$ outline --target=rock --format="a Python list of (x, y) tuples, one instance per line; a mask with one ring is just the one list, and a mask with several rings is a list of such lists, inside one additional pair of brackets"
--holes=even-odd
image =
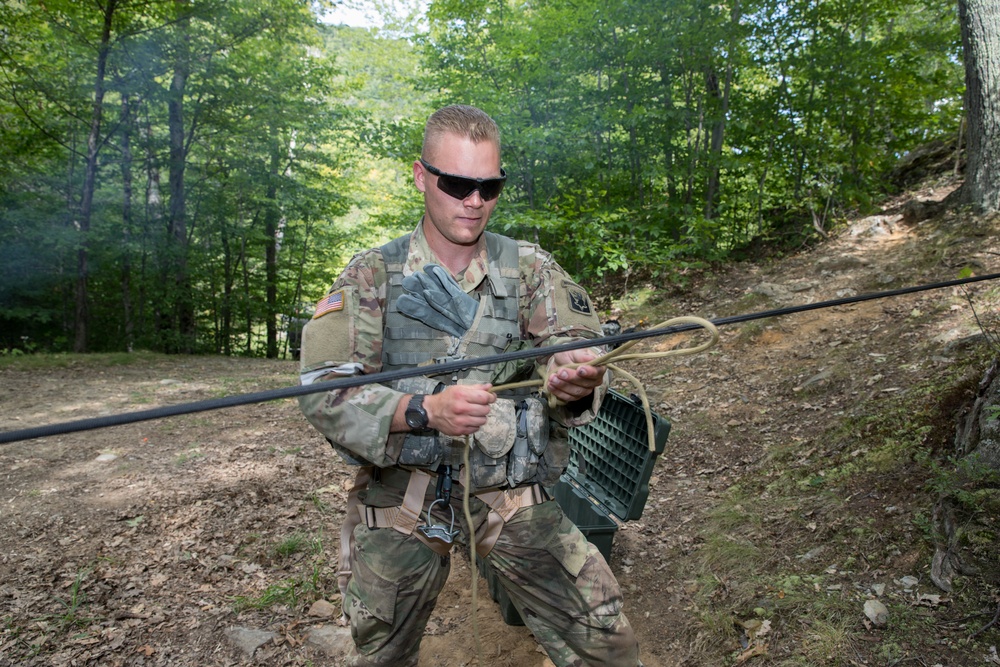
[(977, 392), (977, 396), (973, 405), (959, 426), (955, 442), (955, 450), (960, 456), (974, 458), (977, 464), (1000, 471), (1000, 421), (993, 417), (994, 410), (1000, 407), (1000, 362), (994, 361), (981, 380)]
[(852, 224), (850, 230), (851, 237), (864, 237), (885, 236), (893, 234), (896, 230), (896, 226), (902, 219), (902, 215), (874, 215), (860, 220)]
[(864, 612), (867, 618), (877, 627), (886, 627), (888, 620), (888, 609), (883, 603), (874, 599), (866, 601), (864, 605)]
[(257, 649), (270, 641), (280, 638), (276, 633), (256, 629), (234, 626), (225, 630), (224, 635), (233, 645), (241, 650), (248, 656), (252, 656)]
[(826, 369), (808, 379), (797, 387), (793, 388), (793, 391), (800, 391), (813, 385), (819, 384), (831, 378), (833, 374), (832, 369)]
[(97, 462), (108, 462), (116, 460), (118, 457), (116, 454), (105, 453), (98, 456), (96, 459)]
[(990, 340), (985, 334), (981, 333), (969, 335), (963, 335), (963, 331), (959, 329), (953, 329), (948, 332), (942, 334), (934, 339), (937, 343), (939, 341), (945, 343), (942, 349), (944, 354), (948, 356), (973, 350), (981, 346), (990, 344)]
[(810, 561), (814, 560), (825, 550), (825, 546), (819, 546), (810, 550), (804, 554), (796, 556), (797, 559), (804, 561)]
[(908, 590), (913, 588), (919, 584), (919, 579), (915, 577), (911, 576), (904, 576), (898, 582), (904, 589)]
[(308, 615), (311, 616), (323, 618), (331, 618), (337, 614), (338, 612), (337, 608), (329, 602), (321, 599), (316, 601), (308, 610)]
[(752, 293), (757, 294), (781, 301), (789, 299), (791, 295), (788, 289), (783, 286), (777, 284), (764, 282), (756, 286), (752, 289)]
[(825, 270), (833, 272), (840, 272), (848, 270), (856, 269), (868, 266), (869, 262), (867, 260), (850, 255), (845, 254), (831, 257), (822, 257), (817, 260), (817, 266), (821, 267), (821, 270)]
[(914, 224), (933, 217), (938, 211), (938, 207), (937, 202), (928, 202), (914, 199), (904, 203), (903, 210), (903, 221), (907, 224)]
[(327, 656), (334, 659), (346, 656), (353, 643), (350, 628), (333, 625), (323, 625), (310, 630), (305, 637), (306, 643), (319, 649)]
[(954, 171), (955, 167), (957, 148), (955, 140), (945, 141), (937, 139), (912, 149), (899, 159), (889, 175), (890, 180), (900, 188), (904, 189), (925, 179), (929, 176)]

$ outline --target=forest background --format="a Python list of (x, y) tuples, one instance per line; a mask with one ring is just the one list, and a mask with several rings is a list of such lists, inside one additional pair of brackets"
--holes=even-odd
[(953, 0), (672, 0), (666, 3), (625, 0), (434, 0), (422, 8), (385, 5), (381, 28), (336, 27), (318, 20), (334, 3), (299, 0), (25, 0), (0, 6), (0, 352), (148, 350), (276, 357), (289, 354), (283, 331), (321, 297), (352, 254), (414, 228), (422, 208), (410, 176), (425, 119), (439, 105), (458, 102), (479, 105), (497, 120), (503, 132), (503, 163), (510, 177), (492, 229), (538, 242), (588, 285), (639, 276), (660, 281), (683, 280), (686, 271), (769, 248), (795, 247), (821, 236), (848, 213), (868, 210), (894, 187), (887, 175), (902, 156), (927, 143), (962, 144), (964, 77), (958, 10)]

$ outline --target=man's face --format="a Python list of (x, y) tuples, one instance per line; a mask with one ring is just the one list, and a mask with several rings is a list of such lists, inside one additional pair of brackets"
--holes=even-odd
[[(479, 239), (498, 200), (484, 201), (479, 191), (475, 191), (464, 199), (458, 199), (440, 190), (437, 185), (438, 176), (431, 173), (417, 160), (414, 164), (414, 177), (417, 188), (424, 193), (426, 224), (423, 230), (431, 243), (444, 241), (453, 244), (464, 246), (474, 245)], [(476, 143), (460, 135), (445, 133), (428, 147), (428, 153), (424, 157), (425, 161), (444, 173), (472, 178), (497, 178), (500, 174), (500, 159), (498, 146), (489, 141)]]

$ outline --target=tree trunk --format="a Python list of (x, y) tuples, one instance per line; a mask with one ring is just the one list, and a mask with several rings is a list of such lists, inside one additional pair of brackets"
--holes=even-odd
[[(709, 155), (710, 172), (705, 197), (704, 216), (708, 221), (714, 217), (715, 209), (715, 198), (718, 192), (720, 180), (722, 156), (726, 122), (729, 110), (734, 66), (736, 42), (735, 31), (739, 29), (741, 10), (740, 4), (738, 0), (733, 5), (731, 12), (731, 37), (729, 41), (725, 74), (725, 80), (719, 104), (718, 117), (713, 125)], [(710, 69), (707, 78), (708, 89), (711, 95), (718, 99), (720, 95), (717, 77), (714, 71)]]
[(124, 338), (127, 351), (131, 352), (134, 344), (134, 318), (131, 294), (131, 244), (133, 220), (133, 159), (131, 147), (131, 135), (132, 127), (130, 101), (127, 94), (123, 94), (120, 120), (122, 129), (121, 148), (121, 166), (123, 195), (122, 204), (122, 247), (121, 282), (124, 328)]
[(104, 9), (102, 33), (98, 54), (94, 90), (94, 98), (87, 144), (87, 155), (82, 196), (77, 223), (80, 236), (80, 241), (77, 256), (77, 268), (75, 297), (74, 352), (86, 352), (87, 346), (89, 315), (87, 303), (88, 299), (88, 267), (89, 235), (97, 170), (98, 155), (100, 150), (100, 134), (102, 122), (105, 77), (110, 46), (112, 20), (118, 0), (109, 0)]
[[(173, 283), (178, 343), (174, 351), (191, 353), (194, 340), (194, 310), (187, 261), (188, 250), (185, 187), (185, 176), (186, 160), (184, 118), (184, 97), (189, 69), (189, 38), (187, 31), (190, 24), (190, 19), (186, 16), (177, 22), (180, 34), (168, 100), (169, 152), (169, 186), (170, 196), (168, 230), (168, 242), (173, 250), (169, 255), (172, 262)], [(186, 12), (187, 0), (177, 0), (179, 12)]]
[(266, 357), (272, 359), (278, 356), (276, 321), (277, 313), (277, 268), (278, 226), (280, 215), (280, 210), (277, 200), (277, 183), (280, 176), (281, 153), (278, 132), (272, 126), (271, 131), (271, 150), (269, 174), (269, 181), (266, 191), (266, 209), (264, 214), (265, 232), (266, 313)]
[[(163, 239), (163, 203), (159, 162), (158, 154), (154, 147), (152, 126), (150, 126), (148, 114), (143, 114), (147, 121), (140, 129), (140, 135), (145, 151), (146, 190), (145, 195), (145, 214), (143, 218), (143, 246), (141, 276), (138, 293), (138, 307), (140, 328), (146, 320), (147, 302), (152, 313), (152, 337), (157, 341), (158, 349), (163, 350), (162, 333), (169, 329), (169, 317), (166, 311), (170, 308), (165, 303), (167, 279), (167, 261), (162, 252), (170, 246)], [(157, 275), (158, 280), (147, 280), (147, 270)], [(152, 287), (147, 292), (147, 285)]]
[(965, 101), (968, 124), (967, 163), (965, 181), (961, 195), (964, 202), (973, 206), (977, 211), (985, 213), (1000, 211), (1000, 93), (1000, 5), (994, 0), (958, 0), (966, 77)]
[(223, 297), (221, 305), (221, 328), (220, 335), (222, 347), (222, 352), (226, 357), (231, 356), (233, 305), (233, 286), (235, 279), (235, 268), (238, 264), (238, 259), (234, 260), (230, 239), (229, 226), (223, 221), (221, 232), (221, 240), (223, 251)]

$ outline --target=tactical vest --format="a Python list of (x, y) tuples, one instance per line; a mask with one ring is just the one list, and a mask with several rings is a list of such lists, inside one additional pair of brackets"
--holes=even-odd
[[(396, 306), (397, 299), (406, 292), (402, 286), (410, 239), (409, 234), (391, 241), (380, 248), (389, 280), (383, 328), (382, 371), (388, 371), (424, 365), (428, 366), (427, 376), (434, 376), (433, 364), (468, 358), (500, 354), (521, 344), (519, 314), (521, 284), (517, 241), (485, 231), (488, 263), (487, 277), (477, 289), (479, 305), (474, 322), (466, 334), (458, 339), (401, 313)], [(507, 399), (514, 402), (511, 429), (517, 436), (511, 446), (499, 456), (489, 456), (490, 446), (477, 446), (472, 449), (471, 468), (473, 487), (480, 489), (519, 485), (534, 479), (543, 454), (548, 442), (548, 415), (540, 399), (523, 395)], [(447, 436), (407, 434), (399, 460), (400, 465), (436, 470), (442, 463), (457, 466), (461, 461), (461, 444)], [(477, 383), (486, 383), (492, 380), (494, 367), (487, 366), (464, 369), (440, 380), (446, 384), (461, 380)], [(403, 380), (393, 384), (393, 388), (410, 393), (428, 393), (425, 386), (419, 389)]]
[[(396, 306), (397, 300), (405, 292), (402, 286), (403, 272), (409, 249), (409, 235), (393, 240), (381, 248), (389, 279), (383, 334), (382, 371), (387, 371), (466, 358), (500, 354), (520, 339), (519, 308), (520, 275), (518, 267), (518, 243), (513, 239), (486, 232), (488, 275), (477, 293), (480, 303), (475, 322), (460, 340), (401, 313)], [(457, 377), (478, 382), (490, 382), (492, 368), (463, 369)]]

